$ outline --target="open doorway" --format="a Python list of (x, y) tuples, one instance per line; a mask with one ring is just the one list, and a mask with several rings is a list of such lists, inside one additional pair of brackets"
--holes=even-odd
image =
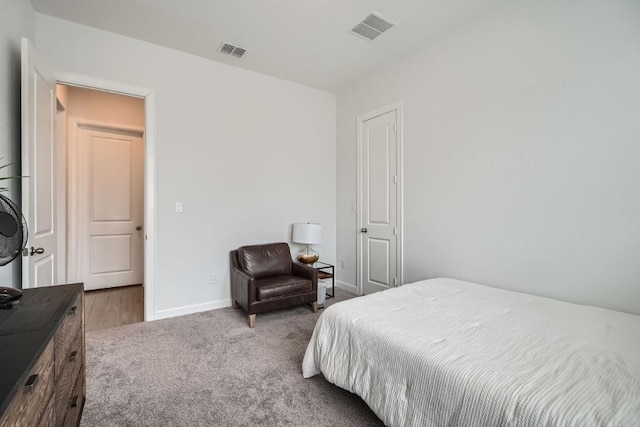
[(58, 229), (62, 238), (58, 238), (58, 283), (81, 282), (85, 284), (85, 313), (87, 330), (103, 329), (144, 320), (144, 242), (145, 238), (144, 191), (145, 100), (141, 98), (81, 87), (58, 84), (56, 89), (59, 105), (56, 119), (58, 132), (57, 183)]

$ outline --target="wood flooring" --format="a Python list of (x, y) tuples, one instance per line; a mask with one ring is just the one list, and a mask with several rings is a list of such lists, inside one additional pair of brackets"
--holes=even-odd
[(85, 327), (86, 331), (92, 331), (110, 328), (132, 323), (141, 322), (144, 320), (144, 291), (142, 285), (129, 286), (90, 291), (85, 291)]

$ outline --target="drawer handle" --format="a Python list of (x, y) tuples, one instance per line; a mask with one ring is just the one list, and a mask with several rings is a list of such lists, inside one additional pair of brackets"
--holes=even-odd
[(78, 352), (74, 350), (74, 351), (71, 352), (69, 356), (69, 361), (72, 362), (74, 361), (77, 356), (77, 354)]
[(70, 310), (69, 314), (71, 315), (75, 315), (77, 310), (77, 306), (73, 306)]
[(37, 374), (32, 374), (28, 379), (24, 386), (23, 391), (25, 393), (33, 392), (39, 380), (39, 375)]
[(78, 398), (80, 396), (76, 395), (74, 397), (70, 399), (70, 407), (72, 408), (77, 408)]

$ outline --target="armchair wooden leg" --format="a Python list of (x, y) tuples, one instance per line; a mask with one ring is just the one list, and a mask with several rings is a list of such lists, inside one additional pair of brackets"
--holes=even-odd
[(248, 317), (248, 321), (250, 329), (255, 327), (256, 315), (257, 314), (250, 314)]
[(237, 309), (239, 308), (239, 304), (234, 300), (232, 300), (232, 307), (233, 309)]
[(316, 301), (312, 303), (312, 309), (313, 313), (317, 313), (318, 311), (318, 305), (317, 301)]

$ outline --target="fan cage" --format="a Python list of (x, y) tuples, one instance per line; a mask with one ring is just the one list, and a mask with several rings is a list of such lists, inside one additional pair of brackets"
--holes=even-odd
[(19, 256), (26, 245), (28, 237), (27, 224), (17, 205), (10, 199), (0, 194), (0, 212), (8, 214), (15, 222), (17, 226), (14, 235), (6, 236), (2, 233), (0, 233), (0, 266), (4, 266)]

